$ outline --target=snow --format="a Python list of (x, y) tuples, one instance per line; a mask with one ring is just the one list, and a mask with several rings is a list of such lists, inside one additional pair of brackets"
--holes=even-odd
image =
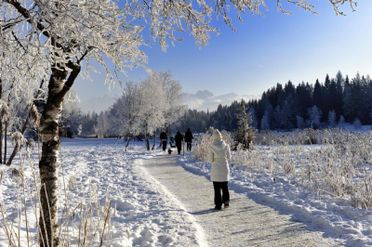
[[(239, 246), (243, 243), (225, 241), (229, 238), (238, 241), (247, 238), (247, 234), (241, 236), (236, 229), (234, 238), (225, 235), (235, 229), (236, 220), (242, 217), (256, 219), (243, 208), (258, 207), (258, 212), (268, 212), (251, 222), (246, 221), (238, 222), (240, 229), (246, 227), (248, 232), (263, 236), (260, 241), (263, 245), (274, 232), (279, 239), (286, 231), (270, 231), (263, 222), (255, 228), (252, 222), (273, 217), (275, 225), (284, 220), (289, 229), (300, 227), (306, 236), (299, 243), (307, 245), (306, 239), (315, 240), (306, 231), (321, 233), (327, 239), (326, 243), (334, 243), (347, 246), (372, 246), (372, 210), (352, 208), (345, 200), (325, 195), (318, 195), (295, 183), (283, 174), (259, 171), (243, 165), (232, 165), (231, 170), (231, 181), (232, 199), (231, 209), (211, 215), (207, 209), (213, 208), (212, 191), (209, 179), (210, 165), (196, 160), (189, 152), (186, 156), (168, 155), (157, 151), (145, 152), (143, 143), (135, 143), (125, 153), (123, 140), (113, 139), (77, 139), (63, 139), (61, 151), (59, 214), (63, 241), (76, 245), (79, 240), (79, 222), (88, 222), (92, 229), (86, 240), (93, 246), (97, 246), (100, 240), (104, 217), (108, 211), (111, 216), (103, 238), (109, 246), (216, 246), (210, 237), (216, 229), (222, 232), (220, 228), (214, 228), (213, 220), (224, 218), (231, 219), (223, 240), (233, 246)], [(27, 246), (24, 204), (26, 208), (30, 238), (30, 246), (37, 246), (36, 208), (37, 192), (34, 179), (37, 173), (37, 145), (30, 160), (24, 152), (11, 167), (0, 166), (1, 177), (0, 188), (0, 214), (1, 225), (0, 230), (0, 246), (9, 246), (6, 230), (12, 229), (14, 242), (18, 242), (17, 235), (20, 234), (21, 246)], [(21, 177), (16, 175), (13, 168), (23, 171), (24, 177), (24, 191)], [(276, 152), (273, 147), (262, 147), (268, 155)], [(162, 162), (168, 162), (173, 170), (162, 170)], [(177, 177), (179, 173), (184, 177)]]
[(230, 196), (230, 207), (221, 211), (214, 210), (213, 195), (213, 186), (211, 182), (202, 176), (196, 175), (189, 172), (182, 167), (181, 161), (177, 161), (176, 155), (171, 156), (164, 154), (151, 160), (144, 161), (144, 167), (148, 172), (183, 204), (185, 209), (189, 212), (200, 226), (204, 229), (204, 233), (209, 245), (214, 247), (261, 246), (284, 246), (289, 247), (308, 246), (334, 246), (337, 244), (330, 238), (324, 237), (322, 233), (316, 230), (309, 229), (303, 223), (292, 221), (288, 215), (281, 215), (270, 208), (256, 203), (243, 194), (231, 191)]
[[(317, 229), (322, 231), (328, 236), (343, 242), (345, 246), (368, 246), (372, 245), (372, 211), (368, 210), (355, 208), (344, 200), (325, 195), (319, 195), (310, 191), (296, 183), (288, 179), (288, 177), (282, 174), (273, 175), (273, 173), (255, 170), (248, 166), (241, 165), (231, 166), (231, 176), (230, 187), (236, 192), (244, 194), (256, 202), (270, 207), (283, 214), (290, 214), (294, 220), (306, 223), (313, 229)], [(195, 174), (201, 175), (209, 178), (210, 170), (209, 164), (198, 161), (190, 155), (180, 158), (181, 163), (185, 169)], [(275, 152), (275, 147), (265, 151), (269, 154)]]
[[(63, 140), (61, 156), (62, 165), (60, 171), (62, 175), (60, 181), (60, 188), (67, 187), (68, 192), (61, 191), (59, 203), (60, 217), (64, 215), (63, 210), (66, 196), (70, 208), (79, 208), (80, 202), (84, 205), (92, 205), (96, 208), (103, 207), (111, 200), (111, 211), (110, 234), (107, 238), (112, 246), (199, 246), (199, 239), (194, 236), (202, 236), (189, 215), (163, 191), (160, 186), (155, 186), (146, 179), (142, 179), (147, 176), (141, 168), (140, 160), (151, 158), (154, 154), (143, 152), (144, 148), (141, 144), (124, 153), (124, 142), (113, 139), (72, 139), (74, 140)], [(16, 189), (17, 185), (11, 175), (11, 169), (1, 167), (4, 173), (0, 188), (0, 199), (5, 210), (6, 220), (1, 219), (2, 223), (7, 222), (9, 226), (12, 222), (14, 230), (18, 232), (17, 225), (18, 220), (17, 211), (19, 203), (15, 203), (19, 198)], [(77, 244), (78, 220), (80, 216), (68, 223), (71, 237), (71, 244)], [(36, 231), (33, 207), (28, 205), (27, 209), (30, 220), (29, 224), (31, 234), (35, 235)], [(3, 228), (0, 227), (0, 246), (6, 246), (8, 241)], [(31, 167), (25, 164), (26, 179), (37, 168), (36, 163)], [(22, 241), (26, 246), (26, 233), (25, 228), (21, 228)], [(99, 239), (92, 240), (91, 246), (97, 246)], [(98, 209), (95, 216), (96, 225), (100, 216)], [(36, 240), (34, 235), (31, 246), (37, 246)], [(64, 226), (62, 227), (65, 231), (68, 227)]]

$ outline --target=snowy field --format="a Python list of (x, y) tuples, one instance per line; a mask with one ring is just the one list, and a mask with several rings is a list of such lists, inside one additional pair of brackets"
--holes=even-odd
[[(160, 187), (155, 186), (140, 167), (140, 160), (150, 158), (157, 153), (145, 154), (143, 146), (136, 146), (126, 153), (123, 150), (124, 142), (113, 139), (74, 139), (63, 140), (61, 156), (62, 164), (60, 171), (60, 197), (59, 204), (61, 223), (61, 238), (63, 247), (69, 244), (76, 246), (98, 246), (102, 237), (106, 246), (198, 246), (197, 229), (189, 215), (183, 210), (171, 199), (164, 195)], [(35, 162), (24, 162), (21, 166), (18, 159), (14, 167), (18, 169), (24, 169), (25, 186), (23, 192), (22, 179), (18, 176), (12, 175), (12, 169), (1, 167), (2, 177), (0, 190), (1, 212), (0, 246), (27, 246), (28, 242), (30, 246), (37, 246), (36, 222), (35, 213), (39, 211), (35, 209), (36, 195), (34, 177), (37, 172), (37, 166)], [(106, 224), (104, 232), (105, 219), (107, 215), (111, 216)], [(27, 237), (27, 227), (29, 233)]]
[[(156, 158), (160, 151), (144, 152), (144, 144), (136, 143), (125, 153), (123, 141), (114, 139), (63, 139), (61, 152), (59, 213), (60, 217), (60, 238), (64, 246), (69, 244), (75, 246), (99, 246), (100, 240), (107, 246), (203, 246), (202, 232), (192, 216), (183, 209), (182, 205), (146, 172), (141, 166), (142, 160)], [(283, 214), (291, 215), (293, 219), (303, 222), (311, 228), (322, 231), (327, 236), (342, 242), (346, 246), (372, 246), (372, 210), (354, 207), (348, 197), (313, 190), (314, 184), (308, 184), (299, 173), (307, 174), (306, 161), (314, 160), (320, 152), (324, 152), (323, 147), (318, 145), (310, 146), (257, 146), (253, 152), (233, 153), (231, 189), (236, 192), (244, 194), (258, 203), (271, 207)], [(35, 145), (33, 157), (29, 158), (24, 152), (11, 168), (1, 166), (0, 202), (1, 210), (0, 246), (37, 246), (37, 195), (37, 148)], [(190, 172), (208, 177), (210, 167), (207, 163), (196, 160), (191, 154), (179, 157), (179, 163)], [(367, 163), (360, 167), (355, 176), (365, 179), (365, 174), (371, 174), (371, 165)], [(241, 161), (253, 160), (257, 163), (245, 163)], [(289, 160), (293, 164), (285, 168)], [(22, 171), (18, 174), (12, 168)], [(250, 159), (243, 157), (249, 155)]]

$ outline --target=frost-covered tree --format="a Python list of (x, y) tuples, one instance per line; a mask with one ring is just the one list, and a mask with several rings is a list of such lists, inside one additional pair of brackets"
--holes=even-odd
[(143, 132), (145, 136), (145, 141), (147, 149), (150, 150), (149, 141), (149, 137), (160, 127), (168, 126), (179, 118), (183, 112), (180, 102), (181, 87), (179, 83), (171, 78), (170, 73), (162, 73), (152, 72), (148, 78), (141, 83), (141, 92), (139, 114), (139, 118), (141, 121)]
[(134, 83), (127, 83), (124, 88), (123, 92), (121, 96), (113, 105), (110, 110), (109, 115), (110, 127), (114, 133), (120, 136), (127, 138), (126, 148), (128, 146), (130, 141), (132, 137), (138, 135), (140, 132), (141, 120), (139, 114), (140, 114), (141, 92), (141, 85)]
[(261, 129), (264, 130), (269, 130), (270, 128), (270, 114), (268, 110), (266, 110), (261, 120)]
[(142, 82), (141, 86), (141, 90), (139, 118), (141, 119), (141, 124), (142, 132), (145, 137), (145, 143), (147, 150), (150, 150), (150, 145), (149, 140), (150, 136), (154, 133), (156, 129), (164, 125), (165, 121), (164, 113), (166, 101), (163, 89), (161, 84), (153, 74), (149, 78)]
[(180, 83), (172, 78), (171, 74), (167, 72), (163, 73), (156, 73), (155, 75), (158, 79), (162, 86), (165, 96), (166, 101), (164, 109), (165, 127), (166, 129), (170, 125), (174, 123), (184, 114), (185, 110), (185, 106), (181, 104), (181, 99), (182, 87)]
[[(152, 34), (164, 48), (169, 40), (177, 40), (177, 31), (188, 30), (195, 38), (197, 42), (203, 44), (207, 42), (209, 33), (215, 30), (211, 25), (213, 13), (222, 17), (227, 24), (231, 25), (231, 20), (228, 14), (230, 9), (234, 8), (239, 16), (245, 12), (257, 13), (265, 4), (265, 0), (225, 1), (196, 1), (190, 0), (168, 1), (145, 1), (137, 0), (124, 2), (92, 0), (88, 1), (74, 0), (1, 0), (0, 4), (0, 51), (12, 47), (25, 51), (25, 56), (18, 59), (26, 62), (20, 64), (33, 64), (30, 60), (47, 67), (44, 72), (47, 77), (47, 95), (46, 102), (43, 108), (40, 121), (40, 132), (42, 139), (42, 153), (39, 165), (41, 184), (40, 199), (41, 203), (40, 232), (40, 246), (59, 246), (57, 230), (57, 195), (59, 135), (59, 124), (64, 98), (74, 83), (81, 70), (82, 63), (90, 59), (96, 60), (106, 68), (108, 81), (114, 78), (111, 67), (106, 65), (106, 61), (110, 60), (114, 65), (115, 69), (124, 69), (145, 61), (144, 53), (139, 49), (143, 43), (141, 35), (142, 31), (147, 29), (142, 27), (147, 23)], [(313, 6), (305, 0), (285, 0), (276, 2), (280, 8), (282, 2), (293, 3), (307, 10), (313, 11)], [(346, 2), (346, 0), (330, 0), (339, 14), (338, 6)], [(24, 81), (34, 80), (27, 73)], [(51, 217), (41, 217), (48, 214)], [(36, 64), (31, 67), (36, 68)], [(15, 73), (20, 73), (20, 69)]]
[[(1, 2), (1, 49), (16, 44), (24, 49), (31, 59), (47, 65), (44, 73), (48, 74), (48, 89), (46, 102), (44, 106), (40, 122), (40, 132), (42, 139), (42, 153), (39, 165), (41, 184), (40, 198), (41, 204), (41, 214), (39, 222), (40, 232), (40, 246), (58, 246), (57, 221), (57, 191), (58, 169), (58, 155), (60, 143), (58, 127), (62, 109), (63, 100), (75, 81), (81, 70), (81, 64), (84, 59), (93, 58), (103, 64), (106, 57), (110, 58), (117, 66), (122, 68), (127, 67), (144, 59), (143, 53), (138, 49), (142, 42), (139, 34), (140, 28), (132, 25), (114, 1), (26, 1), (6, 0)], [(26, 81), (35, 79), (26, 75)], [(41, 217), (44, 215), (50, 215), (50, 217)]]
[(319, 128), (320, 126), (320, 122), (322, 114), (320, 109), (318, 107), (314, 105), (314, 106), (308, 109), (309, 120), (309, 124), (311, 128)]
[(131, 137), (141, 134), (145, 136), (146, 149), (150, 149), (149, 138), (157, 129), (168, 126), (177, 120), (183, 113), (183, 107), (180, 100), (181, 86), (178, 81), (173, 80), (169, 73), (165, 73), (151, 72), (148, 78), (143, 81), (136, 83), (126, 83), (122, 96), (114, 103), (108, 114), (108, 118), (110, 125), (109, 129), (114, 134), (127, 137), (127, 146)]
[(328, 123), (329, 127), (334, 128), (336, 125), (337, 121), (336, 116), (336, 112), (333, 110), (332, 110), (328, 112)]
[[(38, 114), (35, 103), (42, 102), (45, 98), (44, 90), (45, 92), (46, 83), (44, 83), (45, 71), (45, 64), (41, 63), (34, 58), (32, 53), (28, 52), (23, 46), (19, 47), (15, 44), (11, 42), (9, 46), (4, 46), (0, 54), (0, 102), (1, 107), (0, 114), (0, 163), (11, 164), (15, 156), (21, 147), (14, 146), (12, 151), (9, 156), (7, 152), (8, 148), (8, 137), (17, 132), (24, 134), (26, 130), (34, 129), (34, 124), (38, 125)], [(19, 41), (14, 33), (13, 42)]]
[(252, 124), (251, 125), (252, 127), (257, 129), (258, 127), (256, 112), (254, 108), (252, 107), (251, 106), (248, 110), (248, 114), (251, 120), (252, 120)]
[(234, 135), (235, 147), (236, 149), (239, 145), (240, 146), (244, 149), (249, 149), (254, 138), (254, 131), (252, 127), (252, 121), (251, 117), (248, 113), (247, 115), (245, 104), (246, 104), (244, 100), (243, 99), (240, 103), (240, 110), (238, 114), (237, 115), (237, 123), (238, 127)]
[(97, 123), (95, 127), (95, 132), (97, 135), (97, 137), (101, 137), (99, 138), (105, 137), (108, 135), (109, 125), (110, 127), (108, 113), (106, 112), (102, 112), (98, 115), (97, 119)]
[(65, 136), (71, 138), (76, 135), (80, 135), (82, 130), (82, 126), (81, 122), (82, 118), (82, 114), (81, 110), (77, 105), (76, 103), (78, 100), (75, 94), (71, 91), (70, 95), (70, 100), (64, 103), (63, 108), (60, 125), (60, 131), (62, 136)]

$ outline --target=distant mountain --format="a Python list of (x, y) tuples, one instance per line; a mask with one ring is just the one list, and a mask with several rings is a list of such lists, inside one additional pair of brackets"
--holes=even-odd
[(107, 110), (110, 106), (112, 106), (114, 102), (117, 98), (113, 96), (105, 94), (105, 95), (88, 99), (86, 100), (81, 100), (80, 105), (80, 106), (83, 112), (88, 113), (86, 112), (91, 112), (93, 111), (97, 113)]
[(206, 111), (207, 110), (212, 111), (216, 110), (219, 104), (224, 105), (230, 105), (234, 101), (239, 101), (243, 99), (247, 101), (258, 97), (251, 95), (239, 95), (235, 93), (229, 93), (221, 95), (215, 95), (211, 92), (207, 90), (201, 90), (193, 94), (191, 93), (183, 93), (181, 96), (183, 104), (187, 105), (191, 109), (202, 110)]

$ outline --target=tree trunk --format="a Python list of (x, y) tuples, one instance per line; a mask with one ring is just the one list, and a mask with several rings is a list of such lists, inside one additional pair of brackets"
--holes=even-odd
[(3, 161), (1, 158), (2, 156), (3, 142), (3, 127), (2, 116), (0, 116), (0, 164), (4, 162)]
[(126, 151), (129, 145), (131, 138), (132, 137), (128, 136), (126, 141), (125, 150)]
[(150, 151), (150, 147), (149, 136), (147, 132), (145, 135), (145, 143), (147, 151)]
[(60, 145), (59, 128), (59, 120), (61, 115), (64, 96), (68, 92), (80, 71), (80, 65), (69, 62), (68, 67), (72, 69), (69, 77), (66, 69), (52, 69), (52, 73), (48, 85), (48, 96), (45, 107), (40, 120), (40, 131), (42, 142), (42, 154), (39, 163), (39, 168), (41, 185), (40, 192), (40, 203), (41, 203), (39, 224), (40, 232), (40, 246), (45, 247), (55, 247), (59, 245), (58, 232), (58, 209), (57, 205), (58, 185), (58, 157)]
[(150, 151), (149, 134), (148, 136), (148, 125), (149, 124), (145, 123), (145, 144), (147, 151)]
[[(0, 164), (3, 163), (1, 157), (2, 157), (3, 141), (3, 117), (4, 116), (0, 115)], [(2, 87), (2, 81), (0, 77), (0, 99), (2, 99), (3, 88)]]
[[(3, 130), (3, 116), (0, 115), (0, 162), (2, 165), (3, 161), (1, 157), (3, 157), (3, 139), (4, 135)], [(0, 99), (4, 98), (3, 97), (3, 82), (0, 77)], [(5, 161), (4, 162), (5, 164)]]
[(7, 137), (8, 121), (5, 121), (4, 132), (4, 157), (3, 161), (4, 159), (3, 163), (6, 164), (7, 150)]
[(153, 143), (152, 150), (156, 149), (155, 148), (156, 142), (156, 132), (154, 132), (153, 139)]

